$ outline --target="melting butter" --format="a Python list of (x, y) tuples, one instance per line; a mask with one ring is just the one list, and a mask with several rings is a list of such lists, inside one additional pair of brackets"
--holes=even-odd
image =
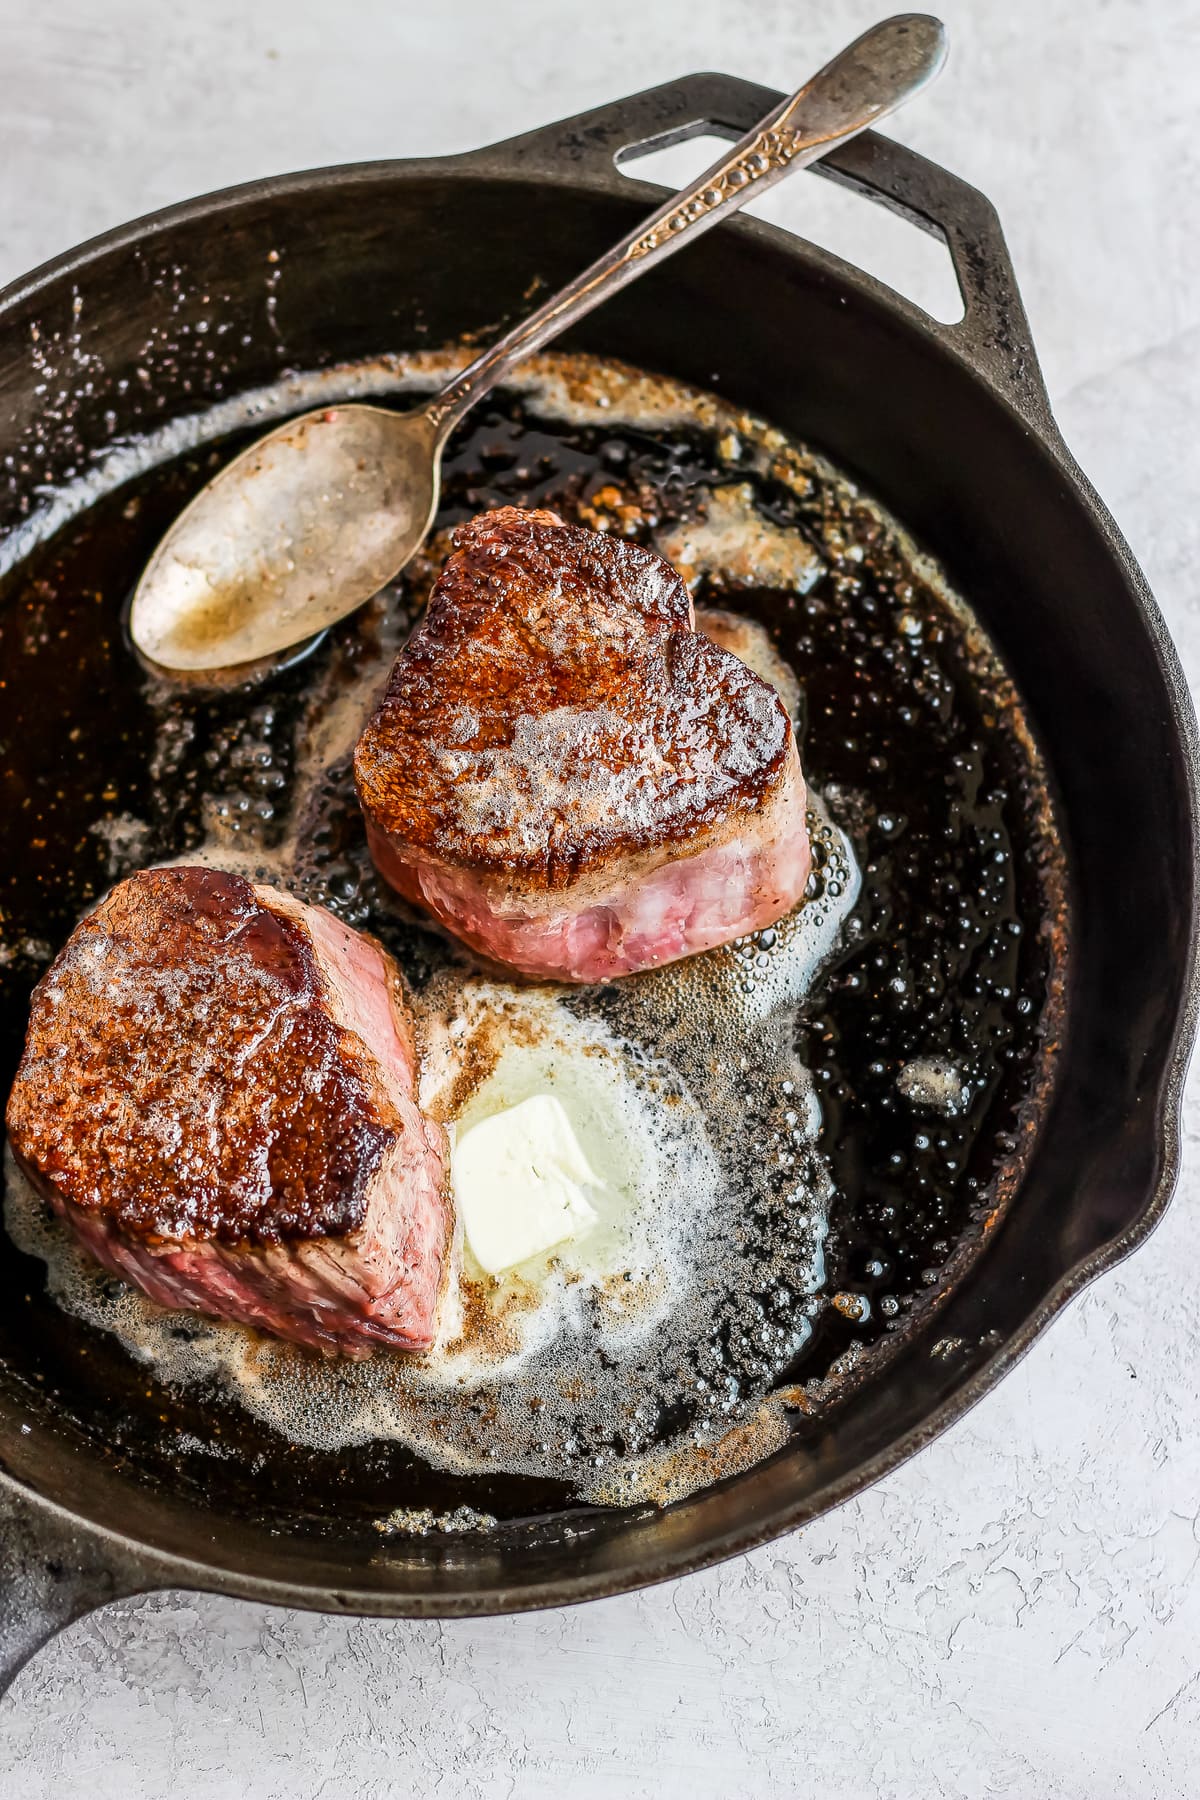
[(587, 1160), (566, 1110), (556, 1095), (540, 1093), (480, 1120), (456, 1139), (451, 1157), (454, 1195), (469, 1250), (481, 1267), (494, 1276), (544, 1255), (546, 1251), (585, 1233), (598, 1219), (585, 1191), (603, 1185)]

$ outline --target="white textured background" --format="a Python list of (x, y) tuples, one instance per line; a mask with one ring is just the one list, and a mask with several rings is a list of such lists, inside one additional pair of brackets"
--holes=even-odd
[[(181, 1594), (115, 1606), (71, 1629), (25, 1670), (0, 1713), (0, 1795), (160, 1800), (177, 1787), (192, 1800), (382, 1800), (382, 1796), (694, 1800), (771, 1796), (1148, 1800), (1200, 1794), (1200, 1460), (1195, 1278), (1200, 1267), (1200, 1103), (1188, 1111), (1189, 1163), (1177, 1202), (1149, 1247), (1070, 1308), (1024, 1364), (974, 1415), (878, 1489), (797, 1537), (675, 1586), (568, 1612), (449, 1625), (336, 1621)], [(339, 160), (466, 148), (692, 69), (713, 66), (788, 87), (883, 10), (882, 0), (612, 0), (584, 7), (575, 0), (256, 0), (43, 0), (0, 0), (0, 282), (127, 216), (230, 181)], [(1061, 425), (1140, 555), (1194, 677), (1200, 676), (1200, 153), (1200, 7), (1195, 0), (947, 0), (951, 69), (896, 131), (986, 190), (1004, 218)], [(770, 199), (770, 215), (876, 255), (905, 283), (927, 278), (927, 242), (802, 175)]]

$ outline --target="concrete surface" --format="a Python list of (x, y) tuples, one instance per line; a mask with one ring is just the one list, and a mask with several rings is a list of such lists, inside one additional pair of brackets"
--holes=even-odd
[[(1073, 1305), (1025, 1363), (975, 1414), (894, 1478), (801, 1536), (679, 1585), (570, 1612), (454, 1625), (347, 1623), (178, 1594), (113, 1607), (71, 1629), (23, 1673), (0, 1715), (0, 1794), (26, 1800), (72, 1795), (157, 1800), (177, 1787), (196, 1800), (489, 1796), (662, 1797), (790, 1796), (1096, 1800), (1200, 1794), (1192, 1753), (1200, 1726), (1200, 1470), (1195, 1274), (1200, 1264), (1200, 1107), (1194, 1086), (1187, 1118), (1189, 1161), (1179, 1200), (1149, 1247)], [(614, 0), (597, 9), (569, 0), (460, 0), (442, 7), (395, 0), (258, 0), (258, 4), (0, 0), (0, 281), (111, 223), (173, 199), (249, 176), (344, 159), (466, 147), (693, 68), (715, 66), (787, 86), (884, 9), (866, 0), (803, 7), (780, 0)], [(1195, 116), (1200, 89), (1200, 13), (1195, 0), (950, 1), (952, 68), (897, 132), (981, 185), (1001, 208), (1063, 429), (1141, 556), (1194, 676), (1200, 676), (1200, 217)], [(770, 202), (774, 217), (874, 244), (897, 280), (923, 279), (924, 241), (881, 237), (860, 202), (841, 212), (804, 176)]]

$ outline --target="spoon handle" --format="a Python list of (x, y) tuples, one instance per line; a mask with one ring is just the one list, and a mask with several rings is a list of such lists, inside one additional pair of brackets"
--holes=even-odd
[(945, 30), (940, 21), (924, 14), (901, 14), (875, 25), (824, 66), (808, 83), (776, 107), (691, 186), (670, 199), (602, 257), (492, 345), (446, 385), (425, 410), (441, 441), (469, 408), (523, 358), (537, 350), (637, 276), (741, 207), (751, 195), (766, 191), (791, 171), (817, 160), (830, 146), (853, 137), (907, 101), (935, 77), (945, 60)]

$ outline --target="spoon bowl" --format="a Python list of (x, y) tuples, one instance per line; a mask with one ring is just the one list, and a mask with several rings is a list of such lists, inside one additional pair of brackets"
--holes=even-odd
[(137, 587), (130, 614), (130, 633), (148, 662), (183, 675), (241, 666), (276, 656), (347, 615), (392, 579), (418, 549), (427, 532), (438, 502), (440, 467), (438, 432), (424, 409), (402, 413), (369, 404), (330, 406), (289, 421), (242, 452), (192, 501), (157, 548)]

